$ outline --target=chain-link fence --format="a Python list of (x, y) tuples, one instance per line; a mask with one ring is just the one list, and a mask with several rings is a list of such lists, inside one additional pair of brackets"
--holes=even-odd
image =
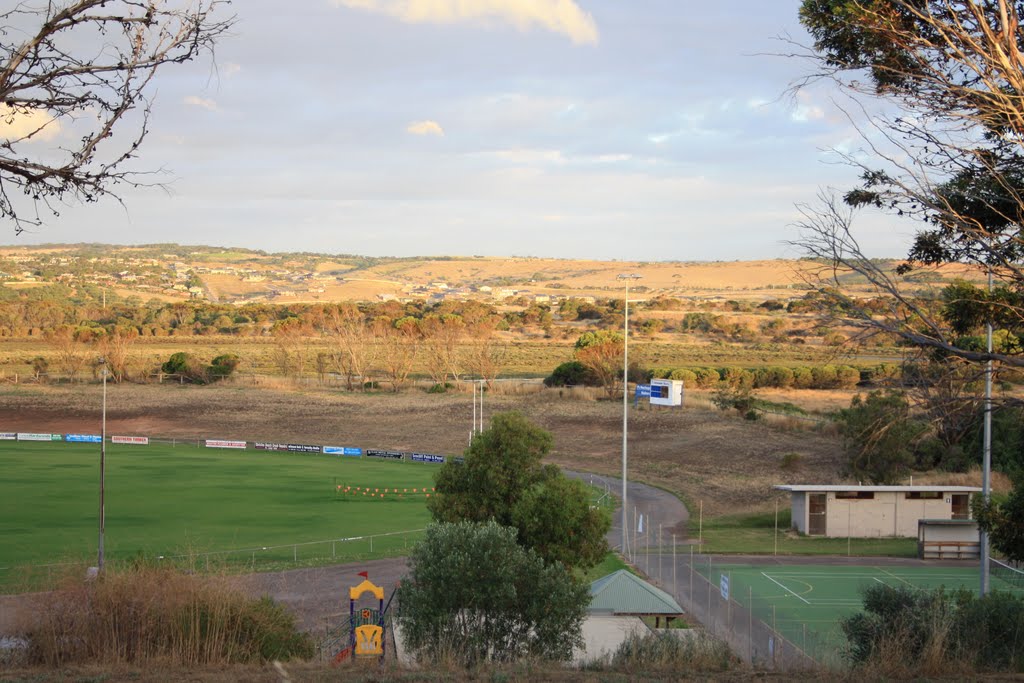
[(714, 635), (727, 643), (737, 656), (755, 666), (783, 671), (836, 670), (844, 667), (836, 622), (803, 621), (792, 617), (786, 598), (758, 594), (749, 586), (739, 586), (732, 581), (728, 565), (718, 566), (715, 558), (695, 551), (693, 545), (677, 546), (675, 538), (652, 525), (646, 534), (640, 533), (634, 539), (629, 558), (632, 564), (646, 575), (650, 582), (673, 596), (686, 613)]
[[(423, 536), (425, 529), (411, 530), (288, 544), (157, 555), (148, 555), (146, 560), (188, 570), (270, 571), (309, 566), (346, 563), (406, 555)], [(16, 592), (24, 590), (36, 590), (54, 585), (62, 577), (69, 573), (83, 570), (91, 561), (70, 562), (0, 567), (0, 592)], [(119, 561), (108, 556), (108, 561)]]

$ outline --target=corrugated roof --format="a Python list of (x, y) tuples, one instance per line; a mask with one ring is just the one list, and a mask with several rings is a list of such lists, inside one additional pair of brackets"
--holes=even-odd
[(683, 610), (669, 594), (663, 591), (625, 570), (620, 570), (592, 582), (590, 590), (591, 600), (589, 611), (617, 614), (644, 615), (659, 615), (663, 614), (676, 615), (682, 614)]
[(944, 485), (923, 485), (907, 486), (877, 485), (774, 485), (774, 489), (795, 492), (857, 492), (861, 491), (868, 492), (933, 492), (966, 493), (981, 492), (981, 487)]

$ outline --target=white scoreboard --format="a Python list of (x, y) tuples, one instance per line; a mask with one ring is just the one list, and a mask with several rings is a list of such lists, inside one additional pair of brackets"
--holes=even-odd
[(651, 405), (674, 406), (681, 406), (683, 401), (684, 389), (684, 382), (681, 380), (659, 379), (652, 379), (650, 401)]

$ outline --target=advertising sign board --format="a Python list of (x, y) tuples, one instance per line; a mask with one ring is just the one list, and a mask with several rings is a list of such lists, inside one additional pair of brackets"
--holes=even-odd
[(28, 433), (17, 433), (17, 441), (62, 441), (62, 435), (58, 434)]
[(338, 456), (349, 456), (360, 457), (363, 451), (359, 448), (346, 447), (330, 446), (324, 446), (322, 453)]
[(266, 442), (258, 442), (260, 441), (254, 443), (254, 448), (258, 450), (279, 451), (287, 451), (289, 445), (285, 444)]
[(0, 440), (16, 440), (17, 436), (17, 433), (2, 432), (0, 435)]
[(410, 459), (416, 462), (444, 463), (445, 457), (441, 455), (426, 454), (420, 453), (412, 453)]
[(288, 444), (286, 449), (290, 452), (301, 453), (321, 453), (321, 446), (317, 445), (297, 444)]
[(401, 452), (372, 449), (367, 449), (365, 452), (366, 457), (389, 459), (400, 460), (404, 460), (405, 454)]
[(226, 440), (219, 440), (207, 439), (205, 442), (205, 446), (209, 448), (246, 449), (246, 441)]
[(118, 444), (143, 445), (149, 445), (149, 437), (141, 436), (111, 436), (111, 442)]
[(102, 443), (102, 435), (70, 434), (66, 434), (64, 438), (65, 442), (94, 443)]

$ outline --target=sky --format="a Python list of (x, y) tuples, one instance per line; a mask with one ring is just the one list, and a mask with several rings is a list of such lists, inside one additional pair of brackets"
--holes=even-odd
[[(122, 190), (123, 206), (113, 201), (62, 208), (60, 216), (16, 238), (10, 226), (3, 244), (99, 242), (125, 245), (162, 242), (375, 256), (528, 256), (591, 259), (710, 261), (798, 257), (797, 204), (813, 202), (822, 187), (843, 190), (856, 184), (858, 171), (840, 162), (835, 152), (861, 146), (855, 129), (824, 83), (790, 96), (787, 87), (813, 68), (804, 60), (779, 56), (794, 49), (779, 37), (810, 43), (797, 20), (799, 0), (719, 2), (672, 0), (246, 0), (230, 5), (238, 23), (217, 47), (215, 58), (165, 69), (155, 78), (150, 132), (140, 151), (141, 168), (163, 170), (167, 189)], [(870, 256), (904, 255), (914, 229), (884, 216), (862, 215), (855, 226), (863, 247)], [(57, 131), (34, 145), (56, 144), (71, 131)]]

